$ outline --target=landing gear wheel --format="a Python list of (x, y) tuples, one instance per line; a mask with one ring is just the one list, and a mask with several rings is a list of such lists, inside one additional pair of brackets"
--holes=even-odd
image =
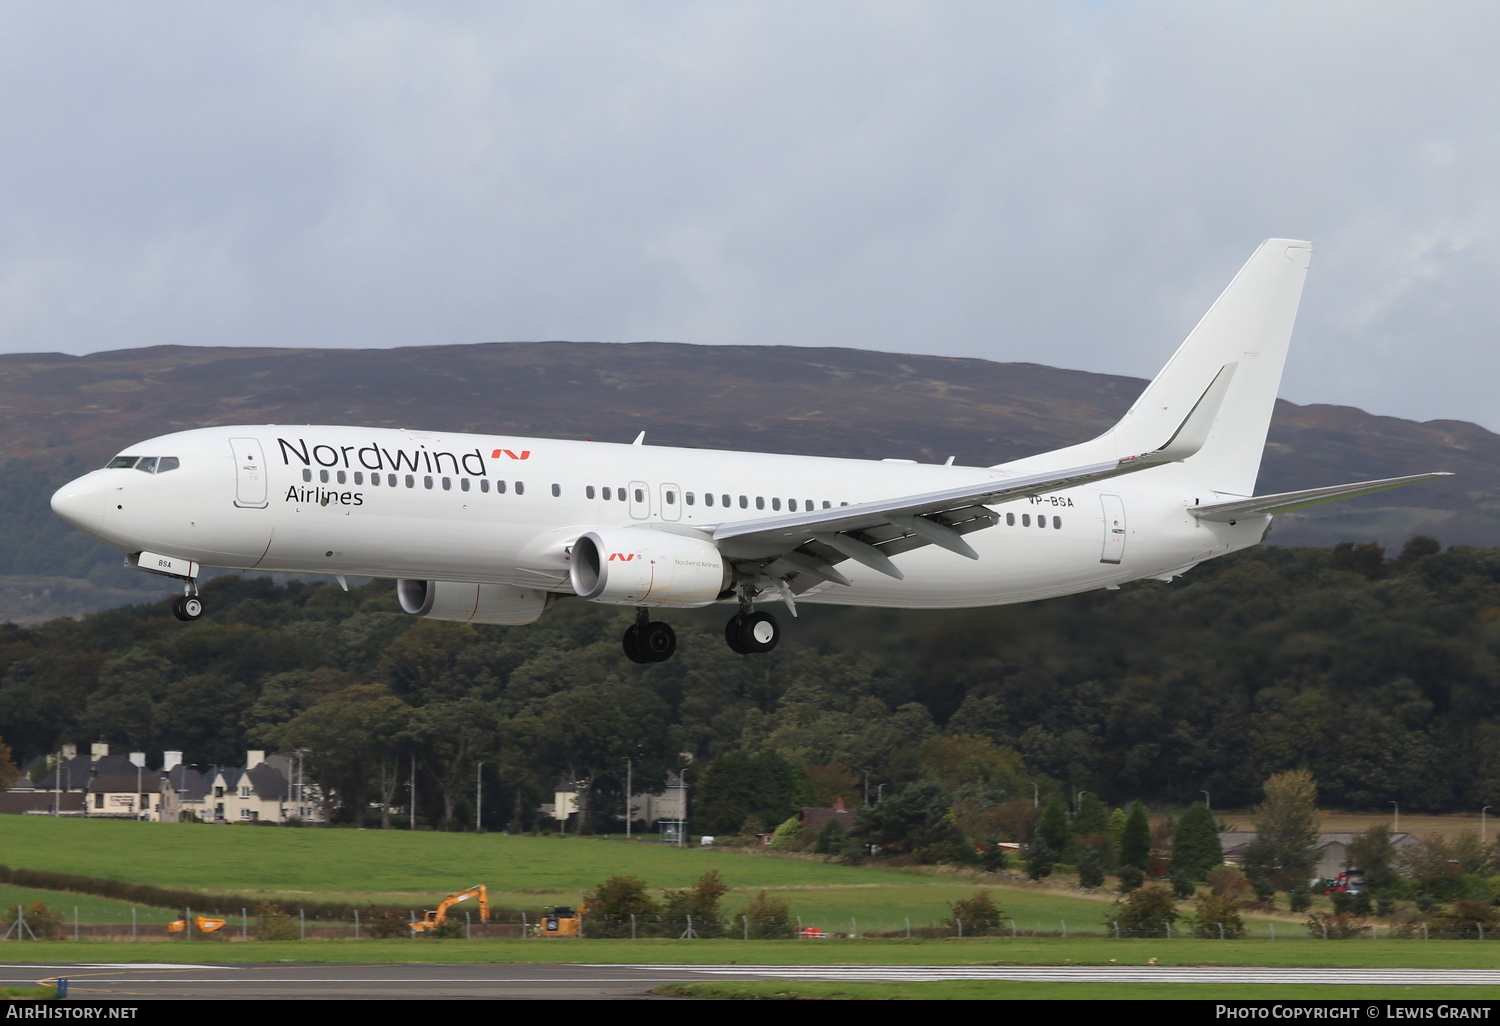
[(172, 610), (175, 617), (182, 621), (189, 622), (198, 620), (202, 616), (204, 611), (201, 599), (195, 596), (180, 596), (174, 600)]
[(653, 621), (642, 624), (634, 624), (628, 628), (622, 639), (622, 646), (627, 657), (636, 663), (665, 662), (675, 653), (676, 643), (675, 632), (666, 622)]
[(726, 640), (734, 651), (743, 654), (762, 654), (773, 650), (779, 641), (780, 633), (779, 625), (774, 616), (765, 612), (755, 612), (748, 614), (736, 614), (726, 626)]
[(634, 663), (643, 664), (651, 661), (649, 657), (639, 649), (639, 639), (642, 629), (640, 625), (632, 624), (625, 632), (622, 639), (622, 645), (625, 655)]
[(637, 640), (638, 649), (652, 662), (665, 662), (675, 653), (676, 643), (675, 633), (668, 623), (653, 620), (641, 628)]
[(737, 654), (750, 654), (748, 650), (744, 648), (741, 639), (741, 632), (746, 615), (742, 613), (737, 613), (727, 621), (725, 628), (725, 641), (729, 648)]

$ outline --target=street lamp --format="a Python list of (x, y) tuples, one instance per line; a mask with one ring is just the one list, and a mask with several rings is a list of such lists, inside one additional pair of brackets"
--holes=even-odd
[(1034, 789), (1034, 808), (1039, 806), (1039, 787), (1036, 783), (1032, 782), (1032, 785)]
[(1387, 802), (1395, 807), (1394, 815), (1393, 833), (1399, 833), (1399, 802), (1392, 800)]
[(1200, 789), (1200, 793), (1205, 794), (1205, 804), (1206, 810), (1211, 811), (1211, 796), (1208, 791)]
[(485, 763), (481, 761), (476, 764), (476, 833), (482, 833), (482, 768)]
[(1075, 795), (1074, 812), (1075, 816), (1076, 816), (1081, 807), (1081, 798), (1083, 794), (1090, 793), (1085, 790), (1081, 790)]

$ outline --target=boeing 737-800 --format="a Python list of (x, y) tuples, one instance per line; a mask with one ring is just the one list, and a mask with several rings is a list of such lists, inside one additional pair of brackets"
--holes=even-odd
[(1274, 239), (1263, 244), (1117, 425), (1090, 441), (997, 466), (975, 467), (789, 456), (519, 437), (334, 426), (245, 426), (204, 428), (149, 438), (56, 492), (51, 506), (66, 522), (125, 552), (128, 565), (184, 582), (173, 611), (184, 621), (203, 615), (196, 585), (202, 567), (397, 579), (398, 602), (407, 613), (443, 620), (514, 625), (532, 623), (563, 595), (635, 608), (638, 616), (623, 638), (625, 653), (638, 663), (666, 660), (677, 647), (673, 630), (650, 611), (723, 603), (735, 606), (724, 636), (736, 653), (767, 652), (779, 642), (780, 626), (763, 604), (781, 602), (795, 616), (797, 603), (943, 608), (1013, 603), (1180, 575), (1202, 561), (1260, 543), (1276, 514), (1441, 476), (1427, 474), (1252, 497), (1310, 253), (1306, 242)]

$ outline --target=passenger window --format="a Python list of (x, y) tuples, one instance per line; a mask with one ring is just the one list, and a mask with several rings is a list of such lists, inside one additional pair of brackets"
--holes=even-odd
[(1030, 514), (1022, 514), (1022, 527), (1029, 527), (1031, 524), (1031, 518)]
[(846, 501), (841, 501), (839, 506), (843, 507), (847, 506), (850, 504)]
[(319, 471), (319, 479), (321, 483), (329, 483), (329, 475), (328, 470), (324, 469)]
[(462, 491), (466, 492), (470, 491), (471, 484), (469, 479), (465, 477), (460, 482)]
[(158, 461), (157, 470), (158, 474), (177, 469), (180, 465), (179, 458), (173, 457), (163, 457)]
[(115, 458), (107, 465), (107, 469), (128, 469), (133, 467), (138, 458), (134, 456), (120, 456)]
[(147, 473), (154, 473), (156, 468), (157, 458), (153, 457), (143, 457), (135, 464), (135, 469)]
[(311, 482), (312, 478), (312, 474), (310, 469), (304, 468), (302, 471), (302, 478), (304, 482)]
[[(727, 494), (721, 494), (721, 503), (723, 507), (728, 508), (731, 506), (731, 497)], [(741, 505), (744, 505), (743, 500)]]
[(553, 497), (560, 497), (561, 491), (560, 485), (556, 483), (552, 483), (551, 490)]
[(517, 480), (514, 484), (514, 488), (515, 494), (519, 496), (524, 494), (524, 483)]
[(397, 475), (392, 473), (387, 475), (387, 486), (393, 488), (397, 486)]
[(826, 500), (822, 502), (822, 508), (826, 509), (831, 508), (831, 503)]
[(442, 489), (446, 491), (451, 490), (451, 485), (452, 483), (450, 478), (445, 476), (441, 480)]
[(772, 497), (772, 507), (774, 511), (779, 511), (781, 507), (781, 501), (779, 497)]
[(424, 475), (423, 481), (424, 485), (424, 488), (429, 490), (433, 488), (433, 478), (429, 475)]
[(667, 490), (664, 495), (665, 503), (669, 505), (675, 505), (675, 491)]
[(714, 497), (713, 493), (705, 493), (704, 500), (705, 505), (711, 507), (714, 505)]
[(748, 508), (748, 497), (742, 494), (739, 498), (739, 506), (742, 510)]
[(807, 498), (804, 502), (804, 509), (808, 511), (812, 511), (815, 507), (813, 500)]
[(503, 480), (498, 480), (495, 484), (495, 489), (497, 494), (504, 494), (507, 490), (507, 483)]
[(694, 505), (695, 501), (694, 493), (688, 491), (684, 496), (686, 504), (690, 506)]
[(596, 490), (594, 486), (586, 486), (585, 493), (586, 491), (586, 498), (592, 500), (596, 498)]
[(1040, 515), (1037, 517), (1038, 527), (1045, 529), (1047, 525), (1047, 519), (1045, 515)]
[(1012, 512), (1007, 512), (1005, 517), (1007, 526), (1015, 526), (1015, 514)]
[(354, 483), (361, 486), (364, 482), (362, 472), (356, 471), (353, 475)]
[(480, 484), (480, 491), (487, 494), (491, 488), (487, 479), (481, 479)]
[(602, 498), (605, 500), (612, 500), (612, 490), (609, 486), (602, 487)]
[(415, 480), (413, 475), (407, 474), (409, 475), (405, 475), (405, 486), (410, 489), (415, 487)]
[(641, 489), (634, 489), (634, 498), (637, 503), (644, 502), (645, 498), (644, 491)]
[(1053, 529), (1061, 529), (1061, 522), (1060, 517), (1054, 515), (1053, 520)]
[(336, 473), (337, 483), (342, 484), (346, 483), (346, 475), (345, 471), (341, 470)]

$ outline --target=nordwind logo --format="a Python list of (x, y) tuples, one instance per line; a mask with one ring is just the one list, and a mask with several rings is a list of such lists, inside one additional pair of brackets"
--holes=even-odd
[(628, 554), (624, 553), (615, 552), (608, 554), (607, 561), (632, 561), (637, 555), (633, 553)]
[(495, 449), (492, 453), (491, 459), (498, 459), (503, 455), (513, 460), (527, 460), (531, 454), (531, 450), (523, 450), (518, 454), (510, 449)]

